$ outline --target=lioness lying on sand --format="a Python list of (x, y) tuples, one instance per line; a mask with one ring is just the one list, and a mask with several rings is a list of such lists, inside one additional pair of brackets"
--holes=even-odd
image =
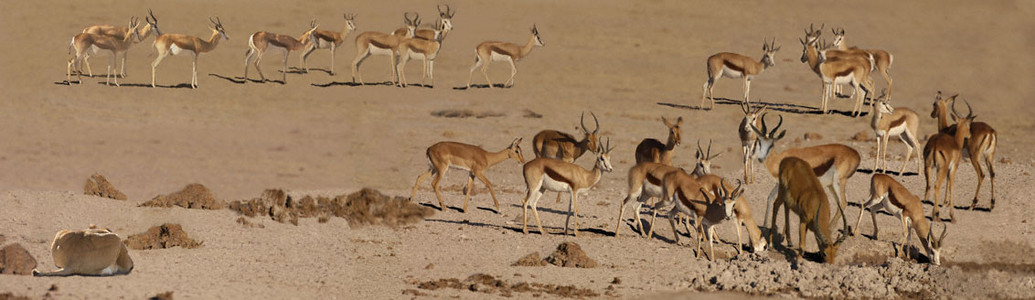
[(63, 230), (57, 233), (52, 244), (52, 253), (55, 265), (60, 269), (56, 271), (43, 273), (33, 270), (33, 276), (58, 276), (81, 275), (93, 275), (102, 276), (106, 275), (127, 274), (131, 272), (134, 266), (127, 248), (118, 235), (105, 228), (98, 229), (91, 224), (90, 229), (73, 231)]

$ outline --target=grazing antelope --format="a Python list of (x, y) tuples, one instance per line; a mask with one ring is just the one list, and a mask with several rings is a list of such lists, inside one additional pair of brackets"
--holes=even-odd
[(749, 184), (753, 183), (753, 164), (751, 158), (754, 154), (757, 146), (757, 140), (758, 136), (752, 128), (752, 126), (756, 127), (760, 127), (760, 116), (766, 111), (768, 106), (764, 105), (758, 109), (752, 110), (747, 102), (743, 102), (741, 108), (745, 115), (738, 128), (739, 136), (742, 143), (742, 147), (744, 166), (744, 182)]
[(422, 62), (423, 70), (421, 78), (421, 84), (423, 87), (426, 78), (430, 77), (432, 86), (434, 85), (433, 68), (435, 59), (441, 47), (443, 28), (440, 22), (435, 28), (435, 38), (431, 40), (416, 38), (407, 38), (400, 42), (398, 48), (399, 61), (397, 67), (396, 73), (399, 74), (399, 82), (397, 86), (405, 88), (408, 84), (405, 78), (405, 74), (404, 69), (407, 62), (411, 59), (420, 59)]
[(879, 163), (884, 162), (880, 169), (887, 172), (886, 159), (886, 153), (890, 137), (893, 136), (898, 136), (907, 147), (906, 157), (900, 170), (899, 175), (903, 173), (914, 151), (917, 157), (917, 173), (922, 172), (922, 166), (919, 143), (917, 139), (919, 118), (915, 111), (905, 107), (900, 107), (894, 108), (889, 105), (890, 99), (886, 97), (886, 90), (882, 90), (882, 95), (874, 101), (877, 102), (873, 108), (871, 125), (877, 137), (877, 153), (873, 170), (877, 172)]
[(134, 264), (128, 253), (128, 249), (119, 236), (107, 229), (99, 229), (92, 225), (87, 230), (61, 230), (56, 234), (51, 246), (53, 260), (59, 270), (51, 272), (40, 272), (34, 269), (33, 276), (53, 276), (92, 275), (96, 276), (128, 274), (133, 270)]
[(952, 106), (953, 117), (956, 121), (956, 131), (954, 135), (943, 132), (937, 133), (928, 140), (924, 148), (925, 178), (926, 184), (924, 200), (930, 199), (931, 180), (935, 178), (932, 219), (939, 220), (939, 209), (938, 192), (944, 179), (948, 181), (945, 193), (945, 201), (948, 205), (951, 221), (955, 223), (953, 194), (955, 174), (964, 148), (964, 142), (971, 137), (970, 125), (975, 117), (969, 103), (966, 103), (968, 108), (968, 115), (962, 118), (956, 117), (960, 114), (955, 111), (955, 101)]
[(638, 164), (644, 162), (656, 162), (664, 164), (671, 164), (673, 154), (675, 147), (681, 143), (681, 126), (684, 119), (680, 116), (675, 123), (670, 122), (662, 116), (662, 121), (668, 129), (668, 138), (666, 143), (661, 142), (656, 139), (651, 138), (643, 139), (638, 145), (635, 150), (635, 159)]
[[(82, 33), (89, 33), (110, 36), (118, 40), (124, 40), (128, 27), (105, 25), (93, 25), (84, 29)], [(150, 9), (148, 11), (149, 16), (145, 16), (145, 20), (147, 24), (137, 30), (138, 38), (133, 41), (133, 43), (138, 43), (149, 37), (153, 31), (157, 35), (161, 35), (158, 26), (158, 20)], [(121, 66), (121, 71), (120, 75), (124, 78), (126, 77), (126, 72), (125, 68), (127, 51), (123, 51)], [(88, 52), (83, 60), (87, 68), (89, 76), (93, 77), (92, 69), (89, 62), (89, 58), (92, 53)]]
[[(123, 39), (117, 39), (112, 36), (88, 33), (80, 33), (72, 37), (71, 46), (75, 51), (75, 57), (71, 58), (67, 63), (66, 81), (71, 85), (70, 77), (73, 67), (76, 69), (79, 84), (82, 83), (80, 63), (87, 57), (89, 51), (97, 51), (91, 49), (101, 49), (108, 50), (111, 54), (111, 58), (107, 67), (106, 78), (106, 84), (109, 84), (112, 76), (112, 70), (117, 72), (117, 68), (113, 70), (113, 64), (117, 66), (117, 61), (118, 53), (127, 51), (134, 42), (135, 39), (139, 39), (138, 31), (139, 23), (134, 16), (130, 21), (129, 26), (123, 33)], [(120, 86), (118, 82), (118, 75), (115, 75), (115, 85)]]
[[(672, 206), (667, 214), (671, 225), (676, 243), (679, 244), (679, 236), (676, 226), (676, 218), (678, 213), (683, 213), (699, 221), (695, 225), (698, 237), (698, 244), (695, 253), (699, 256), (702, 237), (707, 237), (710, 242), (714, 234), (713, 226), (726, 219), (731, 219), (734, 214), (735, 198), (708, 198), (709, 193), (697, 179), (682, 171), (667, 173), (662, 181), (662, 201), (655, 205), (655, 209)], [(709, 251), (709, 261), (713, 256), (713, 251)]]
[[(313, 33), (319, 26), (314, 19), (310, 24), (310, 28), (297, 39), (287, 35), (280, 34), (263, 31), (256, 32), (249, 36), (248, 42), (249, 50), (246, 51), (244, 77), (246, 83), (248, 80), (248, 75), (249, 63), (253, 64), (260, 76), (262, 82), (267, 81), (261, 70), (260, 63), (264, 54), (269, 47), (278, 48), (283, 49), (282, 74), (282, 83), (286, 85), (287, 63), (287, 59), (290, 52), (296, 50), (303, 50), (313, 46)], [(304, 55), (299, 58), (304, 61)]]
[(474, 178), (477, 178), (486, 185), (493, 199), (497, 213), (501, 210), (492, 185), (484, 175), (485, 170), (508, 159), (514, 159), (520, 164), (524, 164), (525, 160), (520, 147), (521, 137), (514, 140), (507, 148), (497, 152), (489, 152), (477, 146), (453, 142), (440, 142), (433, 145), (426, 150), (426, 155), (430, 162), (428, 170), (417, 177), (410, 199), (412, 201), (420, 184), (429, 176), (434, 175), (432, 186), (440, 206), (440, 211), (445, 209), (439, 189), (439, 182), (449, 168), (455, 168), (469, 171), (468, 185), (464, 190), (464, 197), (463, 211), (467, 213), (467, 206), (470, 194), (473, 189)]
[[(833, 44), (832, 45), (834, 49), (845, 51), (850, 51), (853, 53), (859, 53), (856, 51), (861, 51), (873, 57), (874, 61), (874, 67), (886, 81), (888, 85), (887, 90), (887, 95), (888, 99), (891, 99), (892, 78), (889, 73), (889, 70), (893, 62), (893, 55), (884, 50), (878, 49), (860, 49), (854, 46), (849, 48), (844, 41), (845, 31), (842, 27), (838, 29), (831, 29), (834, 36)], [(840, 92), (840, 86), (837, 86), (836, 94)]]
[[(778, 196), (773, 205), (772, 221), (767, 242), (771, 244), (772, 239), (776, 231), (776, 220), (780, 206), (786, 204), (784, 208), (785, 216), (784, 236), (788, 243), (788, 247), (794, 247), (790, 237), (789, 226), (790, 210), (799, 216), (799, 244), (797, 252), (799, 258), (804, 252), (805, 237), (808, 230), (813, 231), (824, 263), (834, 263), (839, 245), (845, 240), (846, 236), (843, 231), (835, 241), (831, 241), (830, 214), (830, 206), (822, 185), (808, 162), (796, 157), (787, 157), (780, 161), (779, 172)], [(839, 206), (840, 213), (844, 215), (843, 208)]]
[[(584, 136), (583, 140), (576, 140), (573, 135), (555, 130), (543, 130), (536, 134), (533, 139), (533, 151), (536, 157), (548, 157), (572, 163), (586, 152), (598, 150), (598, 142), (599, 122), (593, 111), (591, 114), (595, 123), (595, 128), (592, 132), (588, 130), (584, 123), (584, 111), (580, 117), (581, 130)], [(557, 203), (560, 203), (560, 194), (558, 194)]]
[(526, 163), (523, 168), (523, 173), (527, 190), (527, 194), (522, 204), (523, 209), (522, 214), (523, 221), (521, 230), (528, 235), (527, 222), (527, 213), (530, 205), (540, 234), (545, 234), (537, 209), (537, 202), (544, 192), (548, 190), (558, 192), (569, 192), (571, 196), (568, 215), (565, 221), (565, 226), (563, 234), (567, 234), (570, 222), (573, 217), (574, 236), (578, 237), (578, 194), (585, 193), (600, 180), (603, 172), (609, 172), (613, 170), (610, 160), (610, 154), (611, 148), (608, 141), (605, 145), (598, 145), (596, 162), (591, 170), (587, 170), (575, 164), (550, 158), (540, 157)]
[[(629, 201), (636, 201), (633, 209), (636, 228), (642, 237), (645, 233), (642, 227), (642, 222), (640, 218), (640, 209), (648, 199), (662, 196), (662, 187), (661, 182), (665, 175), (671, 172), (682, 172), (679, 168), (664, 164), (653, 162), (641, 162), (629, 169), (628, 176), (629, 194), (623, 199), (615, 232), (615, 237), (619, 237), (621, 225), (623, 220), (624, 208)], [(654, 218), (652, 217), (651, 224), (652, 230)], [(646, 235), (649, 239), (652, 236)]]
[(197, 59), (200, 54), (214, 50), (218, 46), (221, 36), (223, 40), (229, 40), (220, 19), (217, 16), (216, 19), (209, 18), (211, 23), (208, 28), (213, 32), (208, 40), (203, 40), (198, 37), (181, 34), (164, 34), (157, 36), (154, 45), (158, 54), (152, 65), (152, 87), (156, 87), (156, 69), (163, 59), (170, 55), (190, 54), (192, 58), (192, 71), (191, 88), (197, 88)]
[(709, 57), (707, 61), (707, 65), (708, 79), (704, 85), (700, 107), (703, 109), (706, 96), (711, 102), (709, 109), (713, 109), (715, 103), (712, 94), (713, 87), (716, 81), (723, 76), (734, 79), (739, 78), (744, 78), (744, 101), (746, 104), (749, 100), (750, 88), (751, 79), (760, 74), (768, 68), (775, 66), (774, 54), (781, 49), (775, 46), (775, 37), (771, 43), (763, 42), (763, 56), (760, 61), (756, 62), (750, 57), (735, 53), (723, 52), (715, 54)]
[(389, 70), (392, 75), (392, 83), (398, 82), (398, 78), (396, 72), (396, 60), (397, 46), (403, 39), (414, 37), (416, 28), (422, 21), (417, 13), (413, 19), (408, 18), (408, 13), (404, 13), (404, 20), (406, 25), (407, 31), (404, 36), (400, 36), (379, 32), (367, 31), (356, 36), (356, 42), (357, 54), (352, 63), (352, 81), (355, 83), (358, 77), (360, 84), (364, 84), (359, 69), (360, 64), (368, 57), (372, 55), (380, 56), (385, 55), (390, 57), (390, 61)]
[[(769, 131), (762, 115), (762, 129), (752, 126), (758, 137), (758, 144), (755, 155), (774, 178), (779, 178), (780, 162), (787, 157), (797, 157), (807, 162), (813, 169), (815, 175), (819, 177), (821, 184), (829, 190), (839, 208), (843, 209), (847, 204), (845, 187), (849, 178), (854, 175), (861, 161), (859, 153), (851, 147), (841, 144), (829, 144), (798, 148), (788, 149), (778, 153), (770, 154), (776, 142), (784, 136), (786, 130), (776, 134), (782, 124), (782, 115), (776, 127)], [(765, 223), (769, 223), (770, 204), (778, 194), (779, 184), (772, 189), (767, 199)], [(843, 226), (847, 227), (846, 217), (839, 210), (834, 218), (841, 217)]]
[[(972, 122), (970, 125), (970, 138), (964, 141), (965, 146), (964, 150), (968, 155), (978, 177), (978, 181), (973, 202), (970, 208), (972, 210), (976, 207), (978, 200), (980, 191), (985, 175), (981, 168), (980, 161), (984, 161), (988, 170), (991, 187), (991, 194), (990, 211), (994, 209), (995, 199), (995, 181), (994, 160), (995, 153), (997, 146), (997, 133), (989, 124), (982, 122)], [(949, 134), (955, 134), (956, 128), (956, 124), (948, 125), (947, 108), (950, 102), (955, 103), (956, 95), (943, 99), (940, 92), (938, 92), (932, 113), (932, 118), (938, 118), (939, 131), (945, 132)]]
[(942, 233), (939, 238), (935, 239), (931, 225), (925, 217), (921, 201), (917, 196), (909, 192), (907, 188), (890, 176), (882, 174), (874, 174), (871, 179), (870, 199), (862, 204), (856, 226), (852, 232), (853, 236), (859, 229), (862, 218), (866, 210), (870, 210), (871, 217), (873, 222), (873, 238), (878, 239), (878, 227), (876, 221), (876, 213), (882, 208), (901, 220), (903, 232), (903, 239), (900, 245), (901, 249), (900, 253), (909, 254), (905, 250), (912, 237), (909, 227), (913, 227), (932, 264), (940, 265), (940, 252), (947, 228), (943, 229)]
[(339, 32), (318, 29), (313, 32), (313, 43), (303, 51), (302, 60), (303, 72), (308, 73), (309, 69), (307, 63), (308, 56), (314, 51), (318, 49), (329, 49), (331, 53), (330, 75), (334, 75), (335, 58), (336, 50), (345, 40), (343, 39), (357, 28), (354, 24), (355, 14), (344, 13), (345, 24), (343, 30)]
[[(873, 64), (872, 57), (864, 57), (856, 55), (828, 57), (825, 61), (821, 61), (817, 47), (818, 40), (812, 37), (818, 37), (818, 34), (807, 35), (806, 40), (800, 40), (803, 47), (801, 59), (801, 63), (808, 63), (809, 67), (821, 78), (823, 86), (822, 92), (821, 113), (827, 113), (827, 102), (832, 92), (832, 85), (850, 83), (855, 89), (857, 99), (853, 111), (853, 116), (858, 116), (865, 98), (869, 98), (869, 94), (873, 89), (873, 82), (869, 77), (869, 73)], [(862, 94), (860, 89), (865, 89), (866, 95)]]
[[(442, 10), (442, 5), (438, 5), (437, 7), (439, 14), (439, 21), (430, 29), (417, 29), (412, 37), (415, 38), (432, 41), (437, 40), (444, 40), (446, 35), (454, 28), (451, 21), (456, 12), (447, 5), (445, 11)], [(404, 27), (398, 29), (393, 32), (393, 35), (405, 37), (409, 28)]]
[(488, 66), (491, 61), (506, 61), (510, 63), (511, 67), (511, 74), (509, 79), (503, 83), (504, 88), (513, 86), (515, 76), (517, 72), (515, 62), (520, 60), (530, 54), (534, 47), (546, 46), (540, 37), (536, 26), (534, 24), (531, 30), (532, 35), (527, 43), (523, 46), (507, 42), (491, 41), (482, 42), (476, 48), (476, 60), (474, 65), (470, 68), (469, 77), (467, 88), (471, 88), (471, 83), (474, 71), (481, 66), (481, 72), (485, 77), (489, 87), (493, 89), (493, 85), (487, 74)]

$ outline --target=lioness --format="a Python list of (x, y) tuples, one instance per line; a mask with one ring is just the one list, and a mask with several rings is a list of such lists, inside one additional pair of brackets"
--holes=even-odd
[(64, 230), (57, 233), (52, 244), (52, 253), (55, 265), (60, 269), (56, 271), (43, 273), (33, 270), (33, 276), (58, 276), (81, 275), (94, 275), (98, 276), (122, 274), (127, 274), (131, 272), (134, 266), (133, 262), (128, 253), (128, 249), (118, 235), (105, 228), (98, 229), (92, 223), (89, 229), (76, 231)]

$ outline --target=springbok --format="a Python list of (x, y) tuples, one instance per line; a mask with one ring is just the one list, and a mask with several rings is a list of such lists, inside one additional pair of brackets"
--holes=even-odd
[(882, 208), (901, 220), (903, 232), (903, 239), (900, 245), (901, 249), (900, 253), (908, 255), (906, 251), (906, 245), (912, 238), (912, 232), (909, 231), (909, 227), (913, 227), (932, 264), (940, 265), (940, 252), (947, 228), (947, 225), (938, 239), (934, 238), (931, 225), (925, 217), (921, 201), (917, 196), (909, 192), (907, 188), (890, 176), (882, 174), (874, 174), (871, 179), (870, 190), (870, 199), (862, 204), (856, 226), (852, 232), (854, 236), (859, 229), (862, 218), (866, 210), (870, 210), (871, 217), (873, 222), (873, 238), (878, 239), (878, 227), (876, 221), (876, 213)]
[(389, 70), (391, 74), (393, 83), (398, 82), (398, 78), (396, 72), (396, 60), (397, 46), (403, 39), (414, 37), (415, 32), (421, 21), (418, 13), (412, 20), (408, 16), (409, 13), (404, 13), (404, 17), (407, 30), (405, 36), (400, 36), (380, 32), (368, 31), (357, 35), (355, 42), (356, 42), (357, 54), (352, 63), (352, 82), (356, 83), (357, 77), (359, 80), (359, 84), (365, 84), (359, 71), (360, 64), (371, 55), (380, 56), (385, 55), (390, 57), (390, 61)]
[(945, 202), (948, 206), (951, 221), (955, 223), (953, 193), (955, 176), (964, 146), (964, 142), (972, 136), (970, 127), (975, 117), (969, 103), (966, 103), (968, 108), (968, 115), (962, 118), (956, 117), (960, 114), (955, 111), (955, 102), (953, 102), (952, 110), (953, 116), (956, 120), (956, 131), (953, 135), (944, 132), (940, 132), (929, 138), (924, 148), (925, 178), (926, 185), (924, 199), (930, 199), (931, 180), (935, 178), (932, 219), (939, 220), (939, 205), (938, 194), (943, 180), (947, 180), (947, 186), (945, 192)]
[[(827, 102), (833, 91), (833, 85), (849, 83), (855, 88), (857, 100), (853, 108), (852, 116), (858, 116), (865, 98), (869, 98), (873, 88), (873, 81), (868, 77), (873, 64), (872, 56), (864, 57), (858, 55), (836, 56), (821, 60), (817, 47), (819, 31), (814, 31), (811, 35), (807, 29), (806, 40), (800, 40), (803, 47), (801, 61), (808, 64), (811, 70), (821, 78), (823, 84), (821, 108), (820, 109), (823, 114), (827, 114)], [(860, 89), (866, 89), (865, 97)]]
[[(74, 48), (75, 52), (75, 56), (67, 61), (67, 67), (66, 80), (71, 86), (71, 81), (70, 77), (73, 67), (75, 68), (79, 83), (82, 84), (82, 72), (80, 66), (81, 62), (88, 56), (88, 52), (98, 49), (108, 50), (111, 54), (111, 58), (107, 67), (106, 78), (106, 84), (110, 84), (112, 72), (118, 70), (113, 68), (113, 64), (117, 67), (117, 58), (119, 53), (127, 51), (132, 44), (139, 39), (138, 30), (139, 24), (137, 19), (134, 17), (130, 19), (129, 27), (123, 32), (123, 36), (120, 40), (113, 36), (89, 33), (80, 33), (74, 36), (71, 41), (70, 50)], [(117, 74), (114, 80), (116, 86), (120, 86)]]
[(470, 194), (473, 188), (473, 181), (476, 177), (486, 185), (493, 199), (498, 214), (500, 210), (500, 206), (493, 189), (492, 185), (484, 175), (485, 170), (508, 159), (514, 159), (520, 164), (524, 164), (525, 162), (520, 146), (522, 138), (518, 137), (507, 148), (497, 152), (489, 152), (477, 146), (453, 142), (440, 142), (433, 145), (426, 150), (426, 155), (430, 162), (428, 170), (417, 177), (410, 199), (412, 201), (420, 184), (429, 176), (434, 175), (432, 186), (440, 206), (440, 211), (445, 209), (439, 189), (439, 182), (449, 168), (455, 168), (469, 171), (468, 183), (464, 191), (464, 197), (463, 211), (467, 213), (467, 206)]
[[(246, 51), (244, 66), (244, 78), (246, 83), (248, 80), (248, 74), (249, 64), (253, 64), (260, 76), (262, 82), (267, 81), (261, 70), (260, 63), (264, 54), (269, 47), (278, 48), (283, 49), (282, 74), (281, 84), (286, 84), (287, 64), (287, 59), (290, 52), (296, 50), (303, 50), (313, 46), (313, 34), (319, 26), (314, 19), (310, 24), (310, 28), (297, 39), (287, 35), (280, 34), (263, 31), (256, 32), (249, 36), (248, 42), (249, 50)], [(304, 55), (300, 56), (301, 64), (304, 65)]]
[[(973, 202), (969, 209), (973, 210), (976, 206), (979, 198), (980, 191), (985, 175), (981, 167), (980, 163), (983, 159), (988, 169), (988, 175), (990, 179), (991, 189), (990, 211), (994, 209), (995, 199), (995, 182), (994, 159), (995, 153), (997, 146), (997, 132), (989, 124), (982, 122), (972, 122), (970, 125), (970, 138), (966, 140), (964, 150), (969, 157), (978, 177), (978, 181)], [(939, 131), (954, 135), (956, 130), (956, 125), (948, 123), (947, 111), (949, 106), (949, 102), (955, 103), (956, 95), (942, 99), (940, 90), (933, 105), (934, 108), (931, 115), (932, 118), (937, 118)]]
[(307, 63), (308, 56), (314, 51), (318, 49), (329, 49), (331, 54), (331, 59), (329, 71), (330, 75), (335, 75), (334, 71), (336, 50), (345, 41), (345, 37), (355, 30), (354, 20), (357, 15), (345, 13), (344, 18), (345, 22), (343, 30), (339, 32), (318, 29), (313, 32), (313, 43), (302, 52), (302, 56), (303, 72), (308, 73), (309, 69)]
[(440, 22), (434, 28), (435, 38), (431, 40), (416, 38), (406, 38), (398, 44), (399, 58), (396, 72), (399, 76), (399, 81), (397, 86), (405, 88), (408, 84), (405, 78), (405, 74), (404, 69), (407, 62), (411, 59), (420, 59), (422, 62), (423, 70), (421, 78), (421, 85), (424, 86), (426, 78), (430, 77), (432, 86), (434, 83), (434, 78), (433, 74), (434, 62), (441, 47), (443, 28)]
[(752, 130), (752, 126), (757, 127), (761, 127), (760, 121), (760, 117), (767, 109), (768, 105), (764, 105), (757, 109), (752, 109), (749, 104), (745, 102), (741, 106), (744, 116), (738, 128), (739, 137), (742, 143), (742, 149), (744, 165), (744, 182), (748, 184), (753, 183), (753, 164), (751, 158), (754, 155), (758, 142), (757, 143), (758, 136), (754, 130)]
[[(737, 244), (736, 249), (738, 254), (742, 253), (742, 242), (741, 225), (745, 227), (748, 233), (748, 238), (752, 245), (751, 252), (756, 253), (766, 250), (767, 242), (761, 238), (761, 231), (758, 225), (754, 221), (752, 212), (747, 202), (743, 197), (744, 189), (742, 182), (738, 178), (736, 188), (726, 180), (719, 176), (708, 174), (697, 178), (699, 183), (707, 193), (705, 193), (706, 199), (712, 202), (720, 201), (726, 203), (733, 203), (733, 215), (737, 218), (733, 224), (737, 232)], [(718, 238), (714, 236), (714, 229), (712, 229), (709, 243)], [(714, 221), (708, 221), (703, 223), (714, 223)], [(709, 198), (708, 194), (713, 195)]]
[(221, 36), (223, 40), (229, 40), (220, 19), (217, 16), (216, 19), (209, 18), (211, 23), (208, 28), (213, 32), (207, 41), (195, 36), (191, 36), (182, 34), (164, 34), (157, 36), (154, 45), (157, 52), (157, 57), (152, 63), (152, 88), (156, 87), (156, 69), (163, 59), (170, 55), (190, 54), (192, 58), (192, 72), (191, 87), (197, 89), (197, 59), (200, 54), (212, 51), (218, 46)]
[(92, 225), (87, 230), (61, 230), (56, 234), (51, 246), (53, 260), (59, 270), (51, 272), (40, 272), (34, 269), (33, 276), (107, 275), (114, 275), (129, 274), (134, 267), (133, 261), (130, 257), (126, 246), (118, 235), (107, 229), (99, 229)]
[(707, 59), (707, 67), (708, 79), (704, 85), (700, 106), (703, 110), (705, 98), (711, 99), (711, 105), (708, 109), (713, 109), (715, 104), (712, 94), (713, 87), (716, 81), (723, 76), (734, 79), (739, 78), (744, 78), (744, 103), (749, 102), (750, 84), (753, 78), (769, 68), (775, 66), (774, 54), (781, 49), (775, 46), (775, 37), (771, 43), (763, 42), (763, 55), (760, 61), (755, 61), (751, 58), (747, 56), (735, 53), (725, 52), (718, 53), (711, 56)]
[[(572, 163), (588, 151), (594, 151), (598, 148), (598, 144), (599, 121), (592, 111), (591, 114), (595, 123), (595, 129), (590, 132), (584, 123), (584, 111), (580, 117), (581, 130), (584, 136), (582, 140), (576, 140), (573, 135), (555, 130), (543, 130), (536, 134), (533, 139), (533, 151), (536, 157), (548, 157)], [(560, 203), (560, 194), (558, 194), (557, 203)]]
[[(679, 234), (676, 228), (676, 218), (678, 213), (683, 213), (697, 220), (696, 229), (698, 237), (698, 243), (695, 255), (700, 255), (702, 237), (706, 237), (711, 241), (714, 234), (713, 226), (725, 220), (733, 218), (736, 197), (730, 198), (722, 197), (708, 198), (710, 192), (704, 188), (696, 178), (682, 171), (677, 171), (666, 174), (662, 181), (662, 201), (655, 205), (654, 209), (672, 207), (667, 214), (674, 235), (675, 243), (679, 244)], [(713, 249), (710, 241), (710, 250), (707, 256), (710, 261), (713, 256)]]
[(540, 157), (526, 163), (523, 168), (523, 173), (527, 190), (526, 196), (522, 203), (522, 231), (528, 235), (527, 222), (528, 224), (527, 212), (530, 205), (540, 234), (545, 234), (537, 209), (537, 202), (544, 192), (548, 190), (558, 192), (567, 192), (571, 195), (568, 214), (566, 220), (563, 234), (567, 235), (569, 223), (573, 223), (573, 235), (578, 236), (578, 194), (585, 193), (601, 179), (603, 172), (609, 172), (613, 170), (610, 160), (610, 154), (611, 148), (608, 141), (606, 145), (598, 145), (596, 161), (593, 168), (588, 170), (572, 163), (545, 157)]
[(503, 87), (511, 87), (514, 82), (514, 78), (517, 72), (515, 62), (520, 60), (530, 54), (534, 47), (541, 47), (545, 45), (540, 36), (537, 28), (534, 24), (531, 30), (532, 35), (527, 43), (523, 46), (508, 42), (488, 41), (480, 43), (476, 48), (476, 60), (474, 65), (470, 68), (469, 77), (467, 88), (470, 89), (474, 71), (481, 66), (481, 72), (485, 77), (489, 88), (493, 88), (493, 85), (487, 74), (488, 66), (491, 61), (506, 61), (510, 63), (511, 67), (511, 74), (508, 80), (503, 83)]
[[(834, 36), (833, 44), (832, 45), (834, 49), (845, 51), (850, 51), (857, 54), (861, 51), (872, 56), (874, 60), (876, 70), (887, 81), (887, 98), (891, 100), (892, 84), (893, 81), (889, 73), (889, 70), (893, 62), (893, 55), (884, 50), (878, 49), (861, 49), (857, 47), (848, 47), (844, 41), (845, 31), (843, 28), (835, 29), (831, 29)], [(835, 93), (840, 93), (840, 86), (837, 86)]]
[[(128, 27), (107, 25), (93, 25), (84, 29), (82, 33), (89, 33), (110, 36), (118, 40), (124, 40)], [(137, 30), (138, 39), (133, 42), (138, 43), (149, 37), (153, 31), (156, 35), (162, 35), (157, 24), (158, 20), (150, 9), (148, 9), (149, 16), (145, 16), (145, 20), (147, 24)], [(123, 51), (121, 66), (121, 71), (120, 75), (124, 78), (126, 77), (126, 72), (125, 68), (127, 51)], [(83, 60), (87, 68), (89, 76), (93, 77), (92, 69), (89, 62), (89, 58), (92, 53), (88, 52)]]
[(897, 107), (893, 108), (889, 103), (891, 99), (886, 97), (886, 90), (882, 90), (882, 95), (875, 100), (876, 103), (873, 108), (871, 125), (877, 137), (877, 153), (874, 164), (873, 171), (877, 173), (878, 167), (882, 161), (881, 171), (887, 172), (887, 166), (886, 153), (890, 137), (893, 136), (898, 136), (907, 147), (906, 157), (900, 170), (899, 175), (903, 173), (914, 151), (917, 157), (917, 172), (922, 172), (922, 157), (919, 152), (920, 147), (917, 139), (919, 118), (915, 111), (905, 107)]
[(695, 155), (696, 161), (695, 167), (691, 173), (691, 175), (700, 177), (711, 173), (711, 161), (716, 158), (724, 152), (720, 152), (714, 155), (711, 154), (712, 140), (709, 140), (707, 151), (703, 150), (700, 143), (699, 139), (697, 145), (697, 150)]
[[(640, 210), (644, 203), (651, 198), (662, 197), (662, 180), (669, 172), (682, 172), (679, 168), (664, 164), (652, 162), (643, 162), (637, 164), (631, 168), (628, 173), (628, 181), (629, 191), (626, 198), (623, 199), (615, 232), (615, 237), (619, 237), (621, 225), (623, 221), (624, 207), (631, 201), (635, 201), (633, 211), (633, 215), (636, 227), (642, 238), (645, 234), (640, 217)], [(652, 217), (651, 224), (653, 230), (653, 225), (654, 217)], [(650, 234), (645, 237), (650, 238)], [(656, 217), (656, 210), (654, 214)]]
[[(432, 27), (432, 29), (417, 29), (411, 37), (430, 41), (437, 40), (444, 40), (446, 36), (453, 28), (451, 21), (456, 12), (450, 8), (447, 3), (445, 12), (442, 9), (442, 5), (436, 5), (439, 13), (439, 20)], [(397, 29), (393, 33), (393, 35), (405, 37), (409, 29), (406, 27)]]
[(665, 126), (668, 127), (668, 135), (667, 142), (663, 143), (656, 139), (651, 138), (643, 139), (635, 149), (635, 159), (637, 164), (644, 162), (656, 162), (664, 164), (671, 164), (673, 154), (675, 147), (681, 143), (681, 126), (684, 119), (680, 116), (675, 123), (670, 122), (662, 116), (662, 120)]
[[(830, 208), (824, 188), (809, 163), (797, 157), (788, 157), (781, 160), (779, 170), (779, 189), (778, 196), (773, 205), (773, 214), (767, 241), (770, 245), (776, 230), (776, 220), (779, 206), (786, 204), (784, 208), (785, 216), (784, 236), (788, 243), (788, 247), (792, 247), (789, 228), (790, 210), (799, 216), (799, 245), (797, 251), (799, 259), (804, 252), (805, 237), (808, 230), (813, 231), (824, 263), (834, 263), (839, 246), (847, 237), (843, 232), (835, 241), (831, 241), (830, 214)], [(843, 208), (839, 206), (839, 211), (844, 215)]]

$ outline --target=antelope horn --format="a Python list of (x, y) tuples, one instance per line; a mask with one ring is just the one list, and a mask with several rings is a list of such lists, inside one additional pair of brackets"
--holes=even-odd
[(741, 106), (742, 110), (745, 114), (749, 114), (750, 106), (750, 105), (746, 100), (741, 103)]
[(700, 142), (700, 140), (698, 140), (697, 143), (697, 156), (699, 157), (708, 158), (706, 157), (708, 156), (704, 155), (704, 151), (702, 149)]
[(447, 13), (442, 11), (441, 4), (437, 5), (436, 6), (436, 7), (440, 15), (440, 16), (444, 17), (447, 16)]
[(967, 106), (968, 110), (968, 114), (967, 118), (971, 118), (974, 117), (973, 112), (968, 100), (964, 100), (964, 101)]
[(782, 125), (783, 120), (782, 115), (778, 115), (779, 119), (777, 126), (773, 128), (772, 133), (771, 131), (770, 135), (775, 135), (775, 134)]
[(709, 142), (708, 149), (707, 147), (706, 157), (709, 157), (710, 156), (710, 152), (712, 144), (712, 140), (710, 138)]
[(762, 128), (760, 134), (763, 135), (767, 135), (769, 131), (768, 130), (765, 118), (766, 118), (767, 114), (763, 114), (761, 118), (761, 122)]
[(938, 239), (939, 246), (941, 244), (945, 237), (947, 233), (947, 230), (948, 226), (944, 224), (943, 225), (943, 230)]
[(591, 114), (594, 119), (595, 123), (595, 128), (593, 132), (594, 134), (598, 132), (600, 128), (599, 127), (599, 122), (596, 116), (595, 117), (595, 113), (591, 111)]
[(151, 9), (148, 9), (148, 14), (149, 14), (151, 19), (153, 19), (156, 24), (158, 20), (157, 17), (155, 17)]
[(446, 7), (449, 18), (452, 18), (455, 14), (455, 10), (452, 10), (450, 6), (447, 3)]
[(582, 129), (585, 133), (589, 133), (588, 128), (585, 126), (584, 121), (584, 113), (583, 111), (580, 117), (580, 124), (582, 128)]
[(217, 23), (221, 28), (222, 26), (222, 25), (220, 17), (217, 16), (216, 19)]

